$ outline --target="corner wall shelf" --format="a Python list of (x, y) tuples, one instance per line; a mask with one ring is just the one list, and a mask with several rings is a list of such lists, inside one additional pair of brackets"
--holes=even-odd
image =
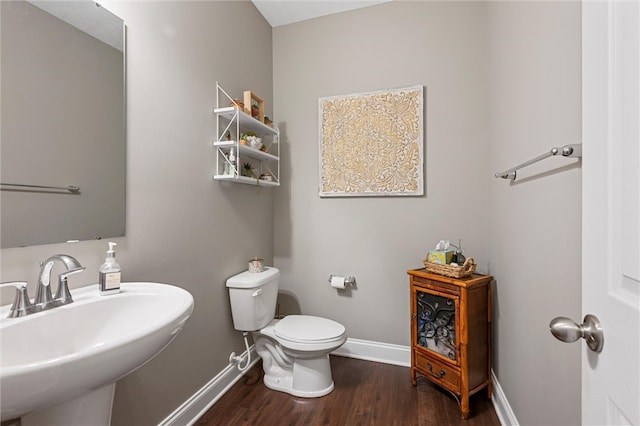
[[(280, 156), (279, 129), (267, 125), (238, 108), (231, 106), (224, 107), (220, 105), (222, 93), (223, 102), (227, 101), (231, 104), (234, 100), (216, 82), (216, 106), (213, 110), (216, 120), (216, 140), (211, 144), (216, 150), (216, 170), (212, 176), (213, 180), (224, 181), (269, 187), (280, 185)], [(264, 150), (256, 149), (240, 142), (240, 134), (251, 132), (262, 139)], [(250, 164), (254, 177), (242, 175), (241, 171), (244, 164)], [(230, 158), (233, 151), (234, 160)]]

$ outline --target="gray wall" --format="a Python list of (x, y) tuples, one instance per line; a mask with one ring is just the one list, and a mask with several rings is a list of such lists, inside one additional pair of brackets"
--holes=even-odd
[[(351, 338), (409, 345), (409, 313), (406, 269), (420, 267), (423, 254), (441, 238), (462, 238), (466, 253), (477, 258), (480, 270), (494, 274), (494, 369), (520, 424), (578, 424), (580, 420), (579, 345), (561, 345), (547, 332), (550, 319), (560, 314), (580, 318), (580, 168), (565, 159), (550, 159), (521, 173), (521, 184), (513, 185), (493, 178), (493, 173), (514, 166), (557, 145), (580, 142), (580, 4), (561, 2), (396, 2), (285, 26), (274, 28), (274, 87), (275, 115), (286, 137), (283, 176), (287, 185), (277, 192), (275, 202), (275, 262), (283, 271), (282, 287), (293, 296), (286, 298), (283, 309), (321, 315), (344, 322)], [(319, 199), (318, 195), (318, 147), (317, 98), (414, 84), (426, 85), (425, 132), (426, 198)], [(342, 297), (326, 285), (328, 274), (355, 274), (359, 288)]]
[[(555, 315), (581, 319), (581, 170), (578, 161), (554, 157), (520, 171), (515, 185), (491, 178), (490, 193), (490, 270), (496, 281), (493, 309), (494, 369), (520, 424), (576, 425), (580, 423), (580, 345), (563, 344), (555, 340), (548, 331), (548, 323)], [(491, 138), (491, 172), (501, 171), (548, 151), (552, 147), (581, 141), (581, 9), (579, 2), (496, 2), (489, 5)]]
[[(420, 268), (426, 251), (441, 239), (462, 239), (467, 252), (477, 259), (482, 270), (487, 271), (488, 253), (488, 129), (485, 6), (481, 3), (393, 2), (359, 10), (274, 28), (274, 111), (284, 136), (283, 186), (277, 191), (275, 200), (274, 247), (275, 264), (282, 269), (281, 288), (294, 295), (295, 303), (283, 304), (283, 310), (291, 312), (298, 306), (302, 312), (329, 317), (345, 324), (349, 337), (403, 345), (409, 345), (409, 294), (407, 269)], [(318, 97), (329, 96), (416, 85), (425, 85), (425, 197), (319, 198), (318, 193)], [(356, 276), (357, 288), (346, 295), (338, 294), (327, 282), (330, 274)]]
[[(240, 335), (233, 331), (223, 280), (245, 267), (244, 260), (258, 253), (282, 269), (283, 310), (319, 314), (345, 323), (350, 337), (405, 345), (409, 343), (409, 313), (406, 269), (420, 267), (425, 251), (441, 238), (463, 239), (467, 253), (477, 258), (480, 269), (496, 276), (494, 304), (494, 369), (521, 424), (579, 424), (580, 375), (576, 363), (580, 346), (556, 343), (547, 332), (548, 321), (555, 315), (580, 316), (580, 169), (568, 167), (559, 173), (546, 173), (569, 162), (553, 158), (526, 171), (529, 176), (544, 173), (515, 186), (492, 178), (493, 173), (516, 164), (557, 145), (580, 140), (580, 8), (572, 3), (395, 2), (273, 29), (273, 53), (271, 57), (271, 30), (249, 2), (154, 3), (114, 2), (106, 6), (126, 20), (129, 29), (128, 176), (127, 238), (117, 239), (124, 280), (170, 281), (193, 292), (197, 309), (182, 334), (158, 357), (117, 385), (113, 424), (155, 424), (225, 367), (229, 351), (242, 351)], [(319, 199), (318, 192), (317, 98), (418, 84), (425, 84), (425, 197)], [(211, 113), (216, 78), (235, 95), (248, 87), (269, 101), (273, 83), (274, 119), (284, 133), (282, 186), (271, 191), (209, 182), (214, 156), (209, 144), (215, 129)], [(2, 250), (2, 280), (28, 278), (33, 286), (38, 261), (59, 250), (77, 256), (94, 272), (102, 261), (105, 243), (85, 242), (73, 246), (55, 245)], [(330, 274), (355, 274), (359, 288), (342, 297), (325, 282)], [(70, 278), (76, 287), (96, 280), (88, 273)], [(238, 21), (253, 29), (255, 37), (239, 30)], [(256, 73), (255, 64), (266, 64)]]
[[(253, 90), (267, 101), (267, 113), (271, 115), (272, 79), (271, 28), (250, 2), (104, 2), (104, 6), (123, 18), (128, 28), (128, 52), (127, 75), (128, 97), (127, 236), (115, 240), (118, 244), (117, 258), (122, 267), (124, 281), (155, 281), (172, 283), (190, 291), (196, 300), (194, 313), (176, 340), (155, 359), (117, 384), (112, 425), (153, 425), (160, 421), (226, 367), (230, 351), (244, 352), (241, 334), (233, 329), (225, 281), (228, 277), (245, 269), (247, 259), (257, 255), (272, 263), (272, 190), (242, 185), (213, 182), (210, 177), (215, 165), (215, 155), (210, 143), (215, 136), (215, 120), (211, 110), (215, 103), (215, 81), (219, 81), (232, 96), (241, 96), (243, 90)], [(29, 290), (33, 296), (39, 261), (58, 252), (68, 253), (78, 258), (89, 270), (69, 279), (74, 288), (96, 282), (98, 267), (103, 261), (107, 243), (90, 241), (69, 245), (52, 245), (1, 250), (1, 280), (29, 280)], [(10, 303), (11, 289), (2, 290), (2, 303)]]

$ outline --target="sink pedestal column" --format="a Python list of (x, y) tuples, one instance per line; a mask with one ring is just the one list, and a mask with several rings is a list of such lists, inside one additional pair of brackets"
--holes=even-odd
[(110, 426), (113, 399), (115, 388), (115, 383), (113, 383), (71, 400), (45, 409), (31, 412), (25, 415), (21, 419), (21, 426), (84, 426), (88, 425), (97, 426)]

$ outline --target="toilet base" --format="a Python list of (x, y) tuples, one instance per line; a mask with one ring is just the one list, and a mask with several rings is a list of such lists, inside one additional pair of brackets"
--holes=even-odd
[(340, 347), (346, 340), (346, 333), (336, 336), (334, 340), (322, 341), (315, 341), (311, 340), (303, 342), (280, 339), (274, 329), (280, 320), (274, 319), (265, 327), (253, 334), (256, 351), (261, 358), (264, 372), (264, 383), (270, 389), (287, 393), (297, 397), (310, 398), (322, 397), (333, 391), (334, 387), (331, 371), (329, 353)]
[(324, 389), (309, 391), (298, 390), (293, 388), (293, 377), (290, 376), (286, 377), (264, 376), (264, 385), (273, 390), (287, 393), (298, 397), (309, 398), (322, 397), (332, 392), (334, 388), (334, 384), (332, 380), (330, 386)]
[[(265, 341), (263, 337), (257, 344), (258, 354), (263, 358), (264, 380), (265, 385), (270, 389), (287, 393), (298, 397), (313, 398), (324, 396), (333, 391), (334, 383), (332, 379), (330, 363), (328, 354), (305, 354), (306, 358), (292, 357), (285, 354), (280, 360), (280, 364), (276, 363), (272, 351), (262, 350)], [(281, 348), (271, 346), (272, 350), (277, 348), (276, 352), (281, 353)]]

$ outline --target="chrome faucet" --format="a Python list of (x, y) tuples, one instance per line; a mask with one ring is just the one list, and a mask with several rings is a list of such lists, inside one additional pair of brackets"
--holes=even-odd
[[(76, 259), (71, 256), (62, 254), (58, 254), (50, 257), (44, 261), (40, 263), (41, 268), (37, 285), (35, 298), (32, 303), (27, 292), (27, 282), (9, 282), (0, 284), (0, 287), (13, 286), (16, 288), (16, 295), (8, 316), (10, 318), (20, 317), (44, 310), (50, 309), (73, 302), (68, 286), (67, 280), (69, 276), (86, 270)], [(62, 262), (68, 270), (59, 274), (58, 287), (54, 298), (52, 296), (50, 281), (51, 271), (54, 265), (58, 261)]]
[[(66, 304), (73, 302), (68, 286), (67, 281), (68, 276), (84, 271), (86, 268), (81, 265), (74, 257), (63, 254), (59, 254), (50, 257), (44, 261), (40, 263), (41, 268), (38, 281), (34, 303), (41, 306), (43, 310)], [(56, 261), (62, 262), (66, 266), (67, 271), (60, 274), (58, 286), (56, 293), (55, 298), (52, 298), (50, 279), (51, 271)]]

